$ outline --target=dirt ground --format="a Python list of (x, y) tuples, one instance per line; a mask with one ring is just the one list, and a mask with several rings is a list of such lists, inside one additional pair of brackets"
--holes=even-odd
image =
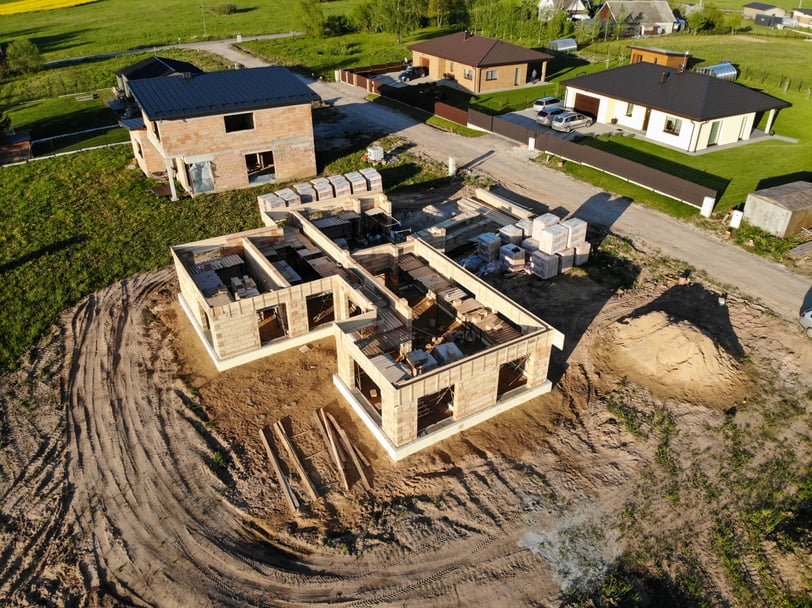
[[(1, 382), (2, 446), (0, 453), (0, 604), (10, 606), (310, 606), (560, 606), (579, 593), (591, 593), (621, 557), (633, 563), (638, 595), (661, 606), (679, 605), (691, 580), (700, 588), (692, 595), (712, 606), (769, 605), (769, 585), (801, 594), (811, 577), (809, 547), (770, 544), (740, 555), (752, 594), (737, 589), (714, 542), (716, 523), (733, 520), (750, 496), (731, 492), (743, 479), (758, 480), (779, 455), (793, 472), (810, 461), (808, 404), (812, 385), (812, 348), (801, 330), (735, 293), (719, 304), (720, 291), (699, 278), (679, 285), (680, 268), (608, 236), (613, 255), (596, 255), (592, 265), (545, 283), (527, 275), (490, 275), (488, 280), (563, 332), (568, 341), (551, 363), (552, 392), (395, 465), (342, 401), (333, 385), (334, 349), (331, 339), (217, 374), (178, 305), (172, 268), (135, 276), (94, 294), (63, 314), (60, 324)], [(289, 480), (304, 506), (291, 514), (266, 457), (258, 432), (280, 419), (316, 485), (320, 499), (311, 502), (294, 471)], [(371, 492), (352, 477), (350, 491), (343, 490), (312, 416), (320, 406), (334, 415), (370, 462)], [(766, 581), (757, 556), (769, 556)], [(732, 457), (743, 449), (750, 455), (740, 463)]]

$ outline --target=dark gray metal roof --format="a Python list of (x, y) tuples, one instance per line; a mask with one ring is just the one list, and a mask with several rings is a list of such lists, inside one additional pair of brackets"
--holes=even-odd
[(119, 124), (124, 128), (129, 131), (146, 130), (145, 124), (142, 117), (136, 117), (138, 118), (120, 119)]
[(789, 103), (738, 84), (696, 73), (645, 62), (640, 62), (562, 81), (567, 86), (658, 110), (689, 119), (702, 121), (749, 113), (789, 107)]
[(759, 2), (750, 2), (752, 3), (745, 4), (742, 8), (751, 8), (757, 10), (767, 10), (777, 8), (775, 5)]
[(189, 76), (152, 78), (129, 82), (133, 97), (150, 120), (166, 120), (258, 110), (268, 108), (302, 104), (316, 101), (320, 98), (286, 68), (278, 66), (195, 74)]
[(194, 73), (202, 73), (201, 69), (189, 62), (157, 56), (152, 56), (116, 72), (117, 75), (126, 77), (129, 80), (159, 77), (187, 72)]

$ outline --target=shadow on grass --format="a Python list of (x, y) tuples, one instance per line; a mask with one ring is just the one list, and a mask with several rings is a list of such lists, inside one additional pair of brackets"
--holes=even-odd
[(39, 50), (43, 55), (56, 52), (68, 50), (78, 45), (74, 41), (91, 30), (86, 29), (63, 33), (58, 35), (44, 36), (33, 36), (31, 39), (37, 46)]
[(793, 173), (765, 178), (759, 181), (757, 188), (759, 190), (787, 184), (798, 181), (803, 181), (812, 182), (812, 171), (802, 171)]
[(48, 245), (37, 250), (24, 255), (10, 262), (0, 265), (0, 275), (1, 275), (16, 269), (25, 264), (51, 254), (67, 249), (76, 244), (82, 243), (89, 240), (88, 235), (75, 235), (75, 236)]

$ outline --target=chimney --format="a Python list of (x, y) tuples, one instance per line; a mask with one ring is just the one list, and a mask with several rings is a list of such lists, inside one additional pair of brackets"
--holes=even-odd
[(187, 70), (187, 72), (183, 72), (182, 75), (183, 79), (189, 81), (192, 79), (192, 75), (190, 71), (189, 73)]
[(665, 71), (661, 73), (659, 80), (660, 84), (665, 84), (667, 81), (669, 77), (669, 73)]
[(470, 39), (469, 38), (473, 35), (468, 31), (466, 30), (462, 33), (464, 33), (464, 40)]

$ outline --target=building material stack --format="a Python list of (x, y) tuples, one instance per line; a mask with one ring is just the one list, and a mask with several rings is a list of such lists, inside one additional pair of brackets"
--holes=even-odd
[(348, 197), (353, 193), (349, 182), (344, 175), (334, 175), (327, 178), (333, 188), (335, 198), (343, 198)]
[(501, 240), (498, 235), (491, 233), (484, 233), (476, 237), (477, 251), (477, 255), (489, 263), (498, 259), (499, 255), (499, 250), (501, 246)]
[[(578, 218), (571, 218), (560, 223), (568, 230), (567, 249), (573, 249), (573, 264), (576, 266), (582, 265), (588, 261), (591, 245), (586, 239), (588, 225), (587, 222)], [(564, 268), (560, 269), (563, 273)]]
[(531, 273), (545, 280), (556, 276), (558, 272), (559, 257), (553, 254), (547, 254), (541, 251), (536, 251), (531, 254), (530, 263), (530, 267)]
[(367, 180), (368, 191), (373, 192), (383, 192), (382, 178), (379, 172), (372, 168), (363, 168), (358, 172)]
[(296, 192), (289, 188), (284, 188), (275, 192), (277, 196), (283, 199), (288, 207), (292, 207), (300, 205), (302, 201), (300, 196)]
[(542, 232), (549, 227), (558, 224), (559, 220), (558, 216), (550, 213), (547, 213), (532, 219), (532, 228), (530, 236), (537, 241), (540, 241)]
[(301, 183), (294, 184), (293, 188), (295, 192), (299, 194), (302, 203), (304, 204), (316, 201), (317, 197), (316, 193), (313, 187), (310, 183), (305, 182)]
[(517, 227), (521, 228), (523, 232), (524, 238), (532, 238), (533, 218), (524, 218), (515, 223)]
[(311, 180), (311, 183), (317, 195), (319, 201), (334, 199), (333, 187), (327, 178), (322, 177)]
[(274, 193), (269, 193), (257, 196), (260, 212), (263, 214), (270, 211), (281, 209), (286, 207), (285, 201)]
[(542, 229), (537, 236), (534, 232), (534, 236), (539, 244), (539, 250), (547, 254), (553, 255), (567, 248), (567, 244), (568, 230), (559, 224), (555, 224)]
[(516, 245), (520, 245), (524, 237), (523, 229), (514, 224), (510, 224), (500, 228), (499, 235), (503, 245), (511, 244)]
[(524, 270), (525, 264), (525, 250), (514, 244), (509, 244), (501, 246), (500, 250), (500, 258), (503, 268), (508, 272), (520, 272)]
[(365, 193), (368, 192), (368, 187), (367, 180), (362, 176), (360, 172), (355, 171), (344, 174), (350, 184), (351, 188), (353, 194)]

